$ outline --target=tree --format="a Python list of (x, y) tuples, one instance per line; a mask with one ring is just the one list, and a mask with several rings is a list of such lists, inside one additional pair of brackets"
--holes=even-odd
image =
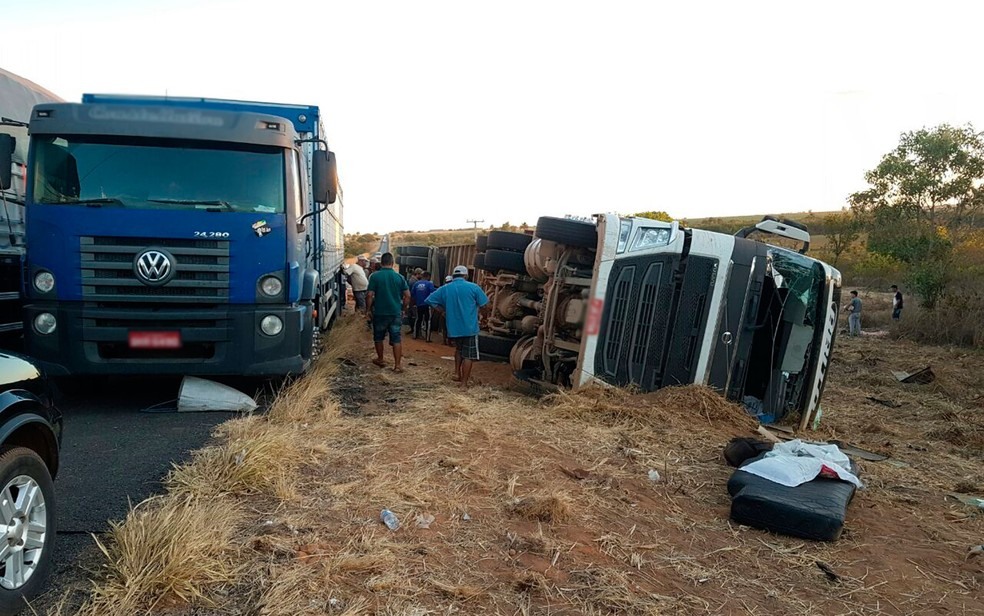
[(673, 222), (674, 218), (670, 216), (667, 212), (663, 211), (648, 211), (644, 212), (638, 212), (632, 216), (646, 218), (657, 220), (665, 222)]
[(821, 222), (829, 245), (829, 250), (833, 257), (832, 265), (837, 266), (840, 256), (849, 249), (852, 244), (857, 240), (860, 234), (860, 225), (858, 219), (848, 211), (843, 210), (839, 212), (833, 212), (824, 216)]
[(849, 196), (851, 207), (868, 225), (868, 249), (872, 252), (892, 257), (906, 264), (909, 269), (907, 280), (926, 307), (934, 307), (945, 292), (952, 264), (954, 244), (973, 233), (984, 213), (984, 133), (976, 133), (972, 126), (956, 127), (944, 124), (932, 129), (923, 129), (902, 134), (898, 148), (884, 156), (876, 168), (867, 172), (864, 176), (870, 187)]

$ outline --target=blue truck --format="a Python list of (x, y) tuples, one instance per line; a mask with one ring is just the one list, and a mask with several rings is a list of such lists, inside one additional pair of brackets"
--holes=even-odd
[(81, 103), (37, 104), (31, 115), (25, 214), (26, 250), (23, 261), (24, 335), (26, 348), (52, 375), (171, 374), (276, 376), (303, 372), (311, 362), (316, 330), (326, 331), (342, 309), (344, 299), (341, 272), (343, 257), (342, 207), (333, 152), (328, 150), (319, 107), (210, 99), (85, 94)]

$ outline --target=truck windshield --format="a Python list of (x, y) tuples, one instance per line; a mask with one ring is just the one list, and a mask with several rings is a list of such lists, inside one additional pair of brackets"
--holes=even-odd
[(771, 260), (772, 277), (777, 288), (789, 290), (785, 297), (787, 319), (797, 325), (815, 326), (823, 316), (817, 303), (821, 297), (825, 278), (823, 267), (819, 262), (789, 250), (778, 248), (770, 248), (769, 253)]
[(199, 142), (183, 140), (38, 135), (31, 138), (34, 151), (33, 175), (33, 202), (113, 207), (282, 213), (285, 207), (284, 151), (275, 147), (228, 143)]

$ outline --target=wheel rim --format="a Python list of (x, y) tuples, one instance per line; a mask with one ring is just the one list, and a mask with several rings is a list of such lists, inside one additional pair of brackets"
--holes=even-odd
[(46, 507), (42, 490), (34, 479), (26, 475), (20, 475), (9, 481), (0, 493), (0, 586), (8, 590), (15, 590), (26, 584), (38, 567), (45, 544), (47, 530)]

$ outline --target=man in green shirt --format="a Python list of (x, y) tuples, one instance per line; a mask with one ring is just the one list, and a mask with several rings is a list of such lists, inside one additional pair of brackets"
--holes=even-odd
[(381, 256), (381, 268), (369, 277), (367, 293), (367, 313), (372, 324), (374, 345), (377, 357), (372, 362), (378, 366), (385, 367), (383, 343), (388, 333), (394, 356), (394, 372), (403, 372), (401, 364), (402, 358), (402, 341), (401, 334), (403, 314), (409, 305), (410, 299), (409, 287), (405, 279), (393, 269), (394, 263), (394, 256), (388, 252)]

